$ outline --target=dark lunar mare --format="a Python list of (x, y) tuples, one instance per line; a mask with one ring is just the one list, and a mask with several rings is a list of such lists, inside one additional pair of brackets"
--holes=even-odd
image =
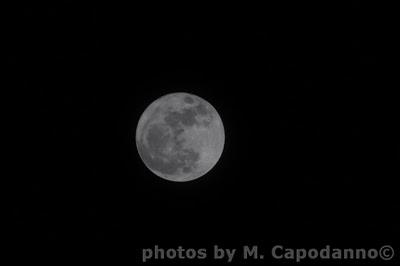
[(178, 127), (180, 123), (185, 126), (192, 126), (197, 123), (196, 117), (195, 119), (196, 114), (195, 110), (192, 108), (184, 108), (181, 112), (173, 110), (168, 110), (168, 114), (164, 117), (164, 121), (173, 128), (174, 128)]
[(200, 115), (209, 115), (210, 113), (206, 106), (202, 103), (199, 103), (195, 108), (196, 112)]
[(146, 136), (149, 150), (153, 152), (155, 154), (160, 154), (162, 150), (166, 145), (170, 137), (170, 135), (168, 132), (166, 127), (160, 124), (153, 124), (149, 129)]
[(193, 104), (194, 103), (194, 99), (190, 96), (185, 96), (184, 98), (184, 102), (188, 103), (189, 104)]

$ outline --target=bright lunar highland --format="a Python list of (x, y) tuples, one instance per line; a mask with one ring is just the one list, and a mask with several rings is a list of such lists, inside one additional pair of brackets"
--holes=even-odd
[(220, 116), (211, 104), (199, 97), (192, 94), (184, 93), (172, 93), (159, 98), (149, 105), (140, 118), (136, 131), (136, 144), (140, 157), (148, 169), (158, 176), (167, 180), (181, 182), (194, 180), (202, 176), (212, 169), (218, 161), (221, 156), (223, 150), (225, 138), (224, 128)]

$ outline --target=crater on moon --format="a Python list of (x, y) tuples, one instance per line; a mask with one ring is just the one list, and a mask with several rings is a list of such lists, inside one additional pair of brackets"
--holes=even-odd
[(200, 177), (212, 169), (219, 159), (223, 150), (225, 134), (222, 122), (220, 117), (216, 110), (208, 102), (201, 98), (192, 94), (184, 93), (173, 93), (164, 96), (153, 102), (144, 112), (139, 121), (136, 132), (136, 143), (139, 154), (146, 167), (158, 176), (171, 181), (189, 181)]

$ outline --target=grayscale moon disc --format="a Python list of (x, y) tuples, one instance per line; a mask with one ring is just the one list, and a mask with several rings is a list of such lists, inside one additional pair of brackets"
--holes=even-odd
[(224, 127), (219, 115), (213, 106), (203, 99), (195, 95), (181, 92), (183, 93), (176, 93), (168, 94), (156, 100), (148, 106), (140, 118), (136, 131), (136, 144), (140, 157), (148, 169), (158, 176), (167, 180), (181, 182), (190, 181), (198, 178), (204, 175), (213, 168), (221, 156), (223, 150), (225, 139)]

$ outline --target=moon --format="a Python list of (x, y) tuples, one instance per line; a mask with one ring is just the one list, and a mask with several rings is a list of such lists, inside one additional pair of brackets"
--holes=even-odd
[(194, 180), (204, 175), (214, 167), (222, 155), (225, 139), (224, 127), (221, 119), (215, 108), (208, 102), (196, 95), (183, 92), (178, 92), (165, 95), (157, 99), (146, 108), (139, 120), (136, 131), (136, 144), (139, 155), (146, 167), (157, 176), (170, 181), (183, 182)]

